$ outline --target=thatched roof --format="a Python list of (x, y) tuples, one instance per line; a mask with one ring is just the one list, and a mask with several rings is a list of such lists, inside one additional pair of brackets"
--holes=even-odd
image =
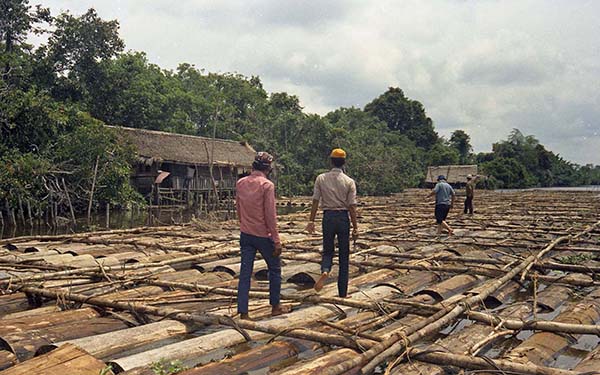
[(244, 167), (251, 167), (255, 153), (254, 149), (247, 143), (221, 139), (216, 139), (157, 131), (113, 126), (109, 126), (133, 144), (139, 157), (143, 161), (159, 161), (195, 165), (209, 165), (209, 158), (212, 153), (214, 165)]
[(426, 182), (431, 183), (436, 183), (438, 175), (445, 175), (448, 183), (463, 183), (467, 181), (467, 175), (470, 174), (474, 176), (478, 174), (478, 165), (447, 165), (445, 166), (430, 166), (427, 171)]

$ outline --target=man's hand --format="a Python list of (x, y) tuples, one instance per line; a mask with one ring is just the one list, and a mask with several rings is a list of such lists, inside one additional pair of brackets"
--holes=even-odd
[(311, 221), (311, 222), (308, 223), (305, 229), (305, 231), (309, 233), (310, 234), (314, 234), (315, 232), (315, 223)]
[(274, 244), (274, 248), (273, 255), (275, 257), (279, 257), (281, 255), (282, 251), (282, 244), (279, 242), (278, 242)]
[(352, 233), (352, 240), (355, 241), (359, 238), (359, 233), (357, 228), (353, 228)]

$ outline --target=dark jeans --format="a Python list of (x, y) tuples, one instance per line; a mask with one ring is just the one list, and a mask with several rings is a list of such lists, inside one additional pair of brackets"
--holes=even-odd
[(437, 204), (435, 207), (435, 213), (436, 223), (439, 224), (446, 220), (447, 217), (450, 210), (450, 205), (442, 204)]
[(466, 197), (464, 204), (464, 211), (465, 215), (467, 213), (473, 214), (473, 198), (472, 196), (470, 197)]
[(321, 272), (330, 272), (332, 267), (333, 262), (335, 238), (337, 235), (339, 252), (339, 263), (338, 292), (340, 297), (346, 297), (348, 287), (350, 243), (349, 239), (350, 231), (350, 223), (348, 211), (325, 211), (323, 217), (322, 225), (323, 237), (323, 249), (321, 267)]
[(248, 303), (251, 279), (256, 252), (258, 249), (267, 264), (268, 270), (270, 304), (273, 306), (280, 304), (281, 276), (281, 270), (280, 257), (273, 257), (274, 245), (273, 241), (269, 238), (253, 236), (242, 232), (240, 236), (241, 260), (241, 265), (238, 288), (238, 313), (248, 313)]

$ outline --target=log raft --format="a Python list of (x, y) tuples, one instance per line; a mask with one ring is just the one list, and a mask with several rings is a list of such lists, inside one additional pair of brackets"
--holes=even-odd
[[(463, 371), (531, 374), (570, 375), (600, 371), (600, 345), (586, 337), (586, 351), (562, 363), (560, 354), (578, 347), (583, 335), (600, 336), (600, 283), (596, 276), (600, 268), (600, 200), (591, 192), (477, 192), (475, 216), (467, 216), (454, 209), (448, 218), (456, 236), (435, 236), (431, 203), (424, 198), (428, 191), (410, 190), (386, 198), (364, 197), (359, 208), (362, 235), (352, 249), (349, 299), (336, 296), (335, 273), (319, 294), (310, 289), (319, 271), (320, 237), (303, 234), (307, 213), (295, 213), (279, 217), (284, 243), (282, 301), (294, 308), (292, 314), (271, 318), (264, 260), (257, 256), (250, 297), (250, 322), (236, 317), (237, 278), (239, 274), (238, 226), (234, 220), (214, 226), (194, 225), (117, 230), (54, 236), (33, 236), (0, 240), (0, 375), (28, 373), (111, 374), (153, 374), (155, 369), (170, 362), (184, 375), (257, 371), (284, 374), (363, 374), (386, 370), (392, 374), (444, 374)], [(309, 198), (298, 198), (289, 204), (308, 204)]]

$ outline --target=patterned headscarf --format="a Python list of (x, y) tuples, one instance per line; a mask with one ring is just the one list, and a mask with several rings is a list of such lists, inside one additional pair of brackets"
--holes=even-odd
[(255, 161), (260, 163), (264, 165), (270, 165), (273, 161), (273, 156), (266, 152), (260, 151), (262, 152), (258, 152), (255, 157)]

